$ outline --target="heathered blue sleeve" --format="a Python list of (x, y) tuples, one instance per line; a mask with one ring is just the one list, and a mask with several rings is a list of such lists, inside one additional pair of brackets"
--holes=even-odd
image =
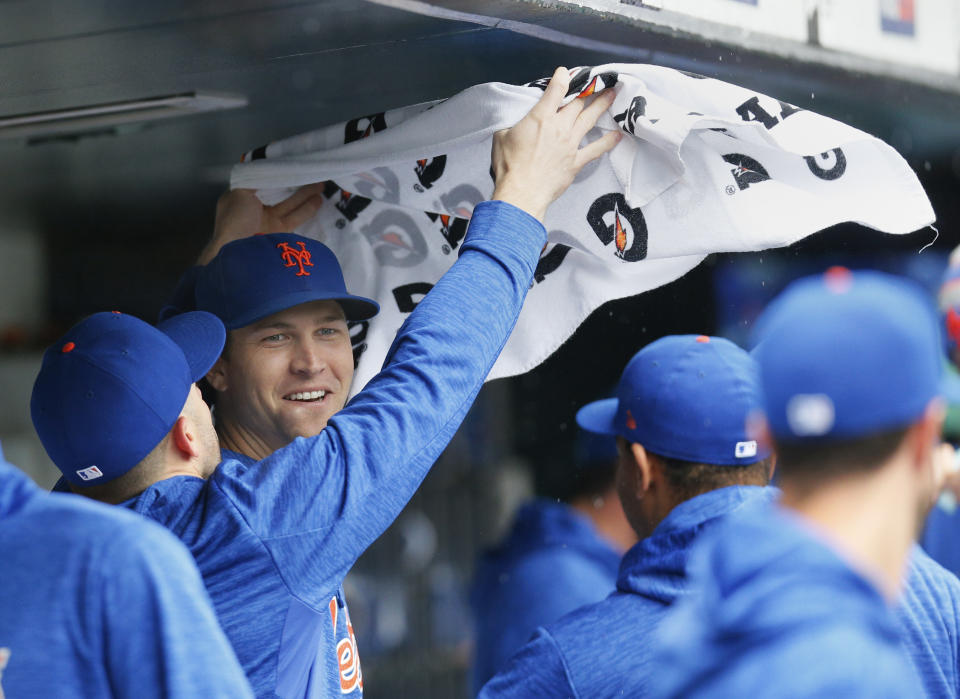
[(113, 696), (138, 698), (254, 697), (249, 683), (214, 615), (209, 598), (192, 557), (183, 545), (164, 530), (150, 523), (146, 527), (130, 527), (124, 535), (119, 535), (103, 550), (94, 575), (98, 576), (102, 602), (99, 612), (103, 619), (105, 657)]
[(960, 608), (960, 580), (925, 553), (919, 546), (915, 546), (911, 554), (908, 577), (903, 593), (894, 613), (903, 628), (902, 641), (922, 681), (928, 696), (953, 697), (960, 695)]
[(459, 426), (511, 332), (530, 284), (546, 235), (541, 223), (521, 210), (503, 202), (493, 201), (477, 205), (458, 259), (417, 306), (399, 330), (382, 371), (315, 437), (298, 439), (266, 459), (228, 478), (213, 478), (215, 484), (226, 492), (254, 532), (263, 540), (287, 586), (307, 604), (324, 609), (330, 595), (359, 556), (399, 514)]
[(507, 663), (505, 667), (483, 686), (478, 695), (478, 699), (505, 699), (509, 698), (526, 699), (533, 697), (540, 699), (580, 699), (571, 683), (561, 651), (548, 631), (541, 627), (536, 632), (529, 642), (518, 650)]
[(507, 664), (507, 660), (525, 644), (539, 627), (554, 622), (575, 609), (600, 601), (615, 589), (615, 571), (605, 571), (596, 562), (566, 548), (546, 548), (519, 561), (502, 583), (496, 582), (477, 592), (483, 599), (477, 601), (475, 612), (477, 628), (474, 692)]

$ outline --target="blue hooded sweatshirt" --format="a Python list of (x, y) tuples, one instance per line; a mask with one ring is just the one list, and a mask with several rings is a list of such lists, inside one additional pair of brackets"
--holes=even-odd
[(513, 328), (532, 279), (547, 234), (539, 220), (505, 202), (489, 201), (476, 206), (458, 259), (406, 319), (388, 353), (384, 368), (315, 437), (298, 438), (260, 462), (225, 451), (223, 460), (208, 480), (182, 475), (157, 482), (125, 505), (171, 529), (193, 553), (220, 621), (258, 697), (362, 697), (363, 680), (356, 642), (341, 584), (354, 562), (400, 513), (462, 421)]
[(194, 562), (183, 545), (161, 527), (122, 509), (105, 506), (75, 495), (45, 493), (0, 458), (0, 695), (15, 699), (115, 697), (137, 699), (202, 697), (240, 699), (254, 695), (216, 619)]
[(865, 697), (924, 697), (924, 689), (901, 643), (901, 628), (884, 598), (874, 584), (852, 569), (805, 521), (774, 504), (730, 519), (703, 541), (690, 565), (698, 592), (670, 611), (657, 633), (651, 696), (688, 698), (745, 696), (770, 697)]
[(617, 590), (603, 601), (583, 607), (538, 630), (536, 634), (480, 692), (481, 699), (513, 697), (600, 699), (606, 697), (647, 696), (651, 674), (655, 672), (651, 657), (655, 649), (652, 633), (675, 600), (688, 596), (690, 588), (686, 572), (688, 555), (693, 543), (701, 533), (714, 527), (723, 516), (751, 505), (770, 501), (777, 493), (776, 489), (749, 486), (723, 488), (699, 495), (676, 506), (651, 535), (632, 547), (623, 558), (616, 584)]
[(499, 546), (485, 554), (479, 562), (471, 597), (476, 634), (476, 654), (473, 672), (473, 694), (503, 666), (508, 658), (529, 639), (536, 629), (583, 605), (601, 600), (613, 591), (621, 556), (596, 530), (590, 520), (569, 505), (544, 499), (536, 499), (520, 507), (511, 530)]
[(960, 580), (924, 552), (919, 546), (915, 546), (910, 558), (905, 587), (895, 608), (895, 615), (900, 625), (902, 641), (920, 677), (928, 697), (960, 697)]

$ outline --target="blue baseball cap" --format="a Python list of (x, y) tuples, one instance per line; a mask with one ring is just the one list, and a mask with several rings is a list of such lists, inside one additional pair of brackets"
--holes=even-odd
[(659, 455), (691, 462), (718, 465), (747, 465), (769, 457), (769, 448), (751, 434), (751, 417), (761, 411), (761, 397), (755, 362), (748, 353), (726, 339), (706, 336), (680, 335), (661, 338), (637, 352), (624, 369), (614, 398), (593, 402), (578, 410), (577, 422), (584, 429), (601, 434), (618, 435)]
[(206, 374), (218, 358), (225, 342), (225, 330), (219, 319), (206, 312), (183, 313), (155, 327), (130, 315), (106, 312), (94, 314), (81, 321), (45, 352), (30, 401), (33, 424), (47, 452), (69, 483), (82, 487), (109, 482), (130, 470), (152, 451), (170, 431), (183, 408), (193, 383)]
[(275, 233), (244, 238), (224, 245), (213, 260), (198, 270), (195, 291), (196, 308), (217, 315), (229, 330), (243, 327), (275, 313), (300, 304), (318, 300), (331, 300), (340, 303), (347, 320), (365, 320), (379, 313), (379, 305), (373, 300), (347, 293), (340, 264), (331, 250), (317, 241), (289, 233)]
[(849, 439), (905, 426), (921, 416), (929, 402), (940, 394), (956, 401), (960, 391), (944, 372), (937, 313), (921, 288), (909, 280), (878, 272), (832, 268), (825, 273), (795, 281), (772, 302), (757, 321), (756, 334), (759, 343), (753, 353), (758, 362), (770, 429), (778, 441), (794, 443), (809, 440)]

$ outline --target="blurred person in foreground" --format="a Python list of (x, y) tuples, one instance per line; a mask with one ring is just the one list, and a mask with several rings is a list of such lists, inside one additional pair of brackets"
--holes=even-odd
[(920, 290), (905, 280), (874, 272), (856, 272), (837, 268), (793, 283), (772, 303), (758, 321), (758, 359), (768, 427), (759, 427), (776, 445), (781, 496), (777, 502), (730, 518), (703, 540), (690, 565), (699, 593), (677, 606), (660, 626), (653, 696), (670, 697), (884, 697), (957, 696), (958, 581), (916, 547), (915, 538), (941, 485), (944, 462), (953, 457), (939, 440), (944, 413), (943, 392), (957, 389), (944, 383), (936, 316)]
[(471, 593), (476, 649), (471, 679), (473, 695), (501, 668), (509, 657), (528, 640), (536, 629), (583, 605), (601, 600), (614, 590), (621, 556), (636, 540), (617, 495), (614, 480), (617, 453), (614, 437), (582, 431), (577, 433), (573, 467), (554, 463), (546, 488), (555, 497), (537, 497), (523, 504), (517, 512), (512, 527), (503, 540), (479, 559)]
[(639, 542), (628, 551), (619, 566), (615, 592), (601, 602), (590, 604), (538, 629), (535, 635), (482, 690), (479, 697), (536, 697), (541, 698), (646, 696), (657, 667), (651, 662), (654, 649), (654, 630), (674, 602), (691, 594), (686, 574), (687, 555), (694, 541), (725, 515), (771, 499), (776, 491), (767, 487), (774, 464), (768, 450), (748, 434), (748, 419), (760, 409), (761, 398), (754, 360), (743, 350), (723, 338), (687, 335), (665, 337), (640, 350), (626, 365), (614, 398), (587, 404), (576, 415), (582, 429), (616, 437), (619, 449), (616, 486), (620, 501)]
[(216, 619), (194, 561), (182, 543), (162, 527), (130, 513), (71, 495), (44, 492), (0, 456), (0, 698), (25, 699), (112, 697), (135, 699), (204, 697), (228, 699), (253, 697), (250, 686)]

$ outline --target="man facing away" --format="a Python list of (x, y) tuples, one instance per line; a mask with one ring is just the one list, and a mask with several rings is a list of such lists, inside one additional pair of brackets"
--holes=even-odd
[[(696, 554), (698, 595), (677, 607), (661, 626), (656, 696), (679, 697), (765, 696), (884, 697), (957, 695), (957, 597), (952, 576), (918, 550), (913, 541), (939, 487), (939, 469), (952, 450), (939, 444), (943, 412), (940, 349), (936, 318), (917, 287), (885, 274), (837, 270), (793, 283), (765, 312), (758, 323), (760, 344), (756, 350), (770, 431), (777, 447), (780, 501), (726, 522)], [(910, 580), (897, 617), (890, 612), (905, 579)]]
[[(960, 489), (954, 484), (948, 492), (946, 499), (933, 508), (926, 522), (920, 541), (925, 551), (938, 562), (956, 575), (960, 575), (960, 548), (956, 544), (957, 535), (960, 531), (960, 513), (956, 506)], [(960, 250), (955, 249), (950, 257), (950, 262), (938, 291), (937, 300), (941, 318), (941, 325), (946, 341), (946, 370), (956, 376), (960, 365)], [(954, 445), (960, 445), (960, 404), (952, 402), (947, 405), (947, 410), (943, 428), (944, 438)]]
[[(611, 101), (602, 95), (586, 107), (580, 99), (560, 108), (569, 83), (567, 71), (559, 68), (540, 101), (521, 122), (494, 138), (493, 167), (496, 177), (494, 200), (477, 205), (458, 260), (410, 314), (390, 350), (383, 370), (344, 408), (354, 365), (346, 321), (358, 308), (369, 314), (373, 302), (347, 294), (336, 260), (325, 247), (293, 236), (267, 236), (226, 244), (212, 264), (216, 274), (198, 281), (197, 296), (222, 301), (231, 331), (225, 352), (206, 376), (219, 393), (217, 413), (226, 456), (223, 463), (209, 414), (195, 386), (177, 392), (181, 413), (166, 408), (158, 423), (167, 429), (147, 456), (126, 450), (116, 459), (111, 449), (123, 450), (126, 434), (109, 423), (85, 430), (106, 435), (101, 453), (51, 453), (73, 490), (124, 505), (166, 525), (186, 543), (196, 559), (221, 623), (258, 695), (293, 697), (362, 694), (362, 674), (341, 583), (353, 563), (401, 511), (459, 425), (514, 326), (546, 238), (542, 222), (547, 206), (566, 188), (583, 165), (612, 147), (620, 137), (614, 131), (582, 149), (578, 145)], [(61, 395), (47, 387), (47, 376), (64, 362), (60, 348), (88, 329), (83, 323), (47, 352), (34, 394), (34, 420), (45, 446), (72, 429), (77, 412), (48, 417)], [(327, 278), (322, 298), (310, 290), (291, 305), (293, 285), (280, 284), (284, 305), (260, 281), (298, 275), (300, 264), (288, 265), (287, 248), (300, 249), (301, 241), (313, 259), (305, 272)], [(250, 270), (246, 282), (259, 293), (231, 296), (221, 281), (239, 268)], [(139, 411), (142, 399), (122, 391), (103, 398)], [(88, 482), (90, 463), (110, 462), (113, 470)], [(266, 252), (273, 271), (256, 276), (265, 265), (254, 260)], [(78, 381), (78, 398), (99, 391)], [(182, 346), (197, 342), (195, 335), (177, 335)], [(144, 347), (137, 361), (150, 365), (149, 347)], [(214, 361), (193, 367), (205, 373)]]
[(766, 487), (773, 469), (769, 451), (747, 433), (748, 418), (760, 409), (761, 399), (755, 363), (746, 352), (723, 338), (689, 335), (664, 337), (639, 351), (625, 367), (615, 397), (582, 407), (576, 419), (583, 429), (616, 436), (619, 446), (617, 489), (625, 514), (640, 540), (622, 559), (614, 593), (602, 601), (582, 607), (540, 630), (482, 690), (479, 697), (591, 697), (647, 696), (656, 666), (652, 664), (653, 631), (673, 603), (691, 593), (686, 573), (688, 551), (701, 532), (713, 528), (724, 515), (772, 498), (773, 490)]
[(583, 605), (599, 601), (613, 591), (621, 556), (637, 539), (626, 518), (615, 488), (616, 443), (613, 437), (580, 430), (577, 435), (574, 467), (551, 463), (551, 474), (540, 487), (545, 493), (521, 505), (508, 533), (496, 547), (483, 553), (478, 562), (471, 593), (476, 648), (471, 680), (473, 696), (530, 637), (536, 629)]
[(195, 565), (184, 545), (160, 526), (129, 513), (70, 495), (44, 493), (0, 455), (0, 624), (0, 698), (19, 699), (85, 699), (89, 697), (147, 698), (252, 697), (250, 687), (217, 621)]

